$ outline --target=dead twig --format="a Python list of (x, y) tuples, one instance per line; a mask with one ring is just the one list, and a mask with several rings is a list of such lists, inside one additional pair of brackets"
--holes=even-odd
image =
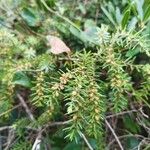
[(42, 130), (40, 131), (42, 132), (48, 128), (49, 127), (60, 126), (68, 124), (72, 121), (70, 119), (69, 121), (59, 122), (51, 122), (44, 126)]
[(115, 132), (107, 120), (105, 118), (105, 122), (108, 127), (114, 136), (121, 150), (125, 150), (124, 149), (122, 145)]
[[(132, 135), (128, 134), (130, 135), (123, 135), (118, 137), (119, 140), (130, 137), (135, 137), (139, 139), (145, 139), (145, 137), (141, 135), (135, 134), (130, 134)], [(111, 146), (116, 140), (115, 138), (114, 140), (109, 143), (107, 147), (108, 150), (109, 150)]]
[(82, 137), (89, 149), (90, 150), (94, 150), (90, 144), (85, 136), (85, 135), (81, 132), (79, 133), (81, 137)]
[[(4, 127), (0, 127), (0, 132), (2, 132), (4, 130), (11, 130), (11, 129), (15, 130), (15, 127), (13, 126), (2, 126)], [(26, 129), (28, 130), (32, 130), (36, 132), (39, 132), (39, 129), (34, 128), (30, 127), (27, 126)]]
[(29, 117), (31, 121), (35, 121), (35, 119), (29, 108), (23, 98), (20, 94), (17, 94), (17, 96), (20, 102), (25, 109), (25, 110)]
[(66, 125), (66, 124), (70, 123), (70, 119), (69, 121), (61, 122), (48, 123), (48, 124), (41, 128), (41, 129), (38, 134), (36, 139), (32, 148), (32, 150), (40, 150), (40, 144), (42, 140), (42, 133), (49, 127), (58, 126), (62, 125)]
[(14, 138), (15, 138), (15, 134), (13, 129), (12, 128), (9, 132), (7, 140), (7, 145), (4, 150), (9, 150), (12, 142), (13, 142)]
[(143, 150), (141, 149), (144, 144), (148, 145), (147, 144), (145, 137), (139, 144), (137, 148), (139, 150)]
[(66, 124), (70, 123), (70, 121), (66, 121), (64, 122), (58, 122), (50, 123), (46, 125), (42, 128), (41, 129), (38, 134), (35, 141), (33, 147), (32, 145), (32, 150), (40, 150), (41, 149), (40, 144), (42, 141), (42, 133), (49, 127), (58, 126), (62, 125), (66, 125)]
[(135, 109), (133, 110), (125, 111), (118, 113), (106, 116), (106, 118), (110, 118), (118, 116), (127, 114), (135, 112), (139, 112), (140, 111)]
[[(25, 109), (25, 110), (29, 117), (31, 121), (36, 121), (34, 117), (26, 103), (23, 98), (20, 94), (17, 94), (17, 96), (20, 101), (22, 105)], [(32, 147), (32, 150), (40, 150), (40, 144), (42, 140), (42, 134), (43, 133), (39, 132)], [(39, 130), (42, 128), (38, 127)]]
[(141, 113), (145, 118), (149, 118), (149, 116), (144, 113), (142, 107), (139, 109)]
[(0, 127), (0, 132), (2, 132), (4, 130), (9, 130), (13, 128), (12, 126), (3, 126), (5, 127)]
[(145, 127), (145, 129), (150, 135), (150, 127), (146, 126), (146, 123), (145, 125), (144, 120), (143, 122), (139, 116), (136, 118), (136, 119), (140, 126), (141, 125), (144, 129)]
[(42, 127), (38, 134), (36, 139), (32, 148), (32, 150), (40, 150), (40, 145), (39, 144), (41, 143), (42, 139), (42, 134), (48, 127), (52, 127), (56, 126), (65, 125), (71, 122), (70, 119), (69, 121), (59, 122), (48, 123), (48, 124)]
[(41, 149), (40, 145), (42, 141), (42, 134), (43, 133), (39, 132), (34, 143), (32, 147), (32, 150), (40, 150)]
[[(70, 123), (72, 121), (68, 120), (70, 121), (59, 122), (55, 122), (49, 123), (47, 125), (40, 127), (40, 130), (35, 128), (33, 128), (29, 126), (26, 127), (27, 130), (32, 130), (37, 132), (41, 132), (42, 130), (42, 132), (48, 128), (48, 127), (52, 127), (57, 126), (66, 125)], [(5, 130), (11, 130), (11, 129), (15, 130), (15, 127), (13, 126), (2, 126), (4, 127), (0, 127), (0, 132), (1, 132)]]

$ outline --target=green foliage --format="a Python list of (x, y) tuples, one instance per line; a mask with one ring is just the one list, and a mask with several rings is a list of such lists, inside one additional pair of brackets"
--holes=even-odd
[(31, 143), (30, 143), (26, 141), (26, 143), (24, 140), (20, 141), (22, 140), (18, 141), (19, 142), (15, 143), (15, 146), (11, 149), (14, 150), (21, 150), (19, 149), (26, 150), (30, 150), (32, 147)]
[[(15, 131), (15, 139), (12, 140), (11, 150), (32, 149), (37, 137), (41, 134), (41, 149), (47, 147), (53, 146), (57, 149), (82, 149), (86, 149), (83, 139), (87, 138), (94, 149), (106, 149), (110, 133), (106, 130), (105, 119), (109, 118), (108, 114), (122, 113), (131, 109), (140, 110), (139, 115), (130, 117), (126, 116), (118, 122), (110, 119), (113, 125), (118, 125), (116, 133), (122, 135), (128, 133), (136, 134), (135, 136), (126, 138), (123, 143), (123, 147), (133, 148), (141, 145), (136, 135), (142, 134), (143, 129), (149, 125), (148, 117), (145, 113), (149, 112), (150, 72), (150, 63), (149, 65), (150, 49), (149, 43), (150, 37), (149, 27), (150, 9), (150, 0), (118, 1), (97, 1), (99, 0), (74, 3), (69, 1), (41, 0), (32, 0), (28, 3), (24, 1), (10, 0), (7, 7), (3, 1), (0, 4), (3, 8), (0, 13), (5, 12), (0, 18), (0, 126), (7, 125), (12, 127), (11, 129)], [(64, 55), (62, 54), (56, 56), (51, 53), (47, 44), (46, 35), (53, 35), (58, 36), (65, 41), (66, 45), (71, 48), (71, 54)], [(138, 117), (144, 122), (144, 126), (134, 120)], [(65, 142), (58, 145), (57, 138)], [(60, 128), (62, 134), (61, 138), (57, 134)], [(145, 108), (146, 112), (142, 112), (141, 108)], [(9, 134), (5, 133), (5, 137), (9, 138)], [(23, 101), (19, 99), (18, 94), (22, 97)], [(145, 136), (144, 140), (148, 140), (144, 134), (139, 137)], [(121, 134), (119, 127), (123, 128)], [(116, 146), (114, 143), (113, 147), (115, 150)], [(17, 115), (14, 114), (14, 108), (16, 112)], [(140, 118), (143, 113), (144, 117)], [(74, 8), (70, 8), (73, 4)], [(59, 128), (60, 124), (63, 127)]]

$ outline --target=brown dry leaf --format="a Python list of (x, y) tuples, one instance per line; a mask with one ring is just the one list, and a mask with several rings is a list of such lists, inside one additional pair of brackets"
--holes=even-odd
[(50, 50), (51, 52), (52, 53), (56, 55), (60, 54), (64, 52), (69, 53), (70, 52), (70, 48), (59, 38), (54, 36), (49, 35), (47, 36), (46, 37), (47, 41), (48, 41), (47, 45), (52, 47), (51, 48)]

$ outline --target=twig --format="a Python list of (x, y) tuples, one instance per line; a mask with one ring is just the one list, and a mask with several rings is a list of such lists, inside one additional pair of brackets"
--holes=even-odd
[(139, 144), (138, 146), (138, 150), (141, 150), (141, 146), (144, 144), (145, 140), (144, 138)]
[[(34, 130), (34, 131), (38, 132), (38, 134), (32, 147), (32, 150), (40, 150), (40, 144), (42, 140), (42, 133), (49, 127), (59, 126), (68, 124), (72, 121), (70, 119), (69, 121), (59, 122), (48, 123), (47, 125), (37, 128), (39, 129), (32, 128), (27, 126), (26, 129), (30, 130)], [(5, 127), (0, 127), (0, 132), (4, 130), (13, 130), (14, 132), (15, 128), (14, 126), (3, 126)], [(9, 141), (7, 145), (9, 145), (8, 149), (10, 146), (13, 138), (9, 138)]]
[(146, 126), (144, 122), (143, 123), (139, 116), (135, 119), (138, 121), (139, 125), (143, 126), (148, 133), (150, 134), (150, 128)]
[(35, 119), (29, 108), (25, 102), (23, 98), (20, 94), (17, 94), (17, 96), (22, 105), (25, 109), (25, 110), (29, 117), (31, 121), (35, 121)]
[(133, 110), (125, 111), (118, 113), (106, 116), (106, 118), (110, 118), (122, 115), (131, 113), (140, 111), (135, 109)]
[(10, 147), (12, 147), (20, 138), (21, 137), (16, 137), (12, 143), (11, 142)]
[(34, 143), (32, 147), (32, 150), (40, 150), (41, 149), (40, 144), (42, 140), (42, 134), (43, 133), (39, 132)]
[(51, 123), (51, 122), (44, 126), (42, 130), (41, 129), (42, 132), (49, 127), (59, 126), (68, 124), (72, 121), (70, 119), (69, 121), (59, 122), (55, 122)]
[[(11, 130), (11, 129), (15, 130), (15, 127), (13, 126), (3, 126), (5, 127), (0, 127), (0, 132), (2, 132), (4, 130)], [(40, 130), (35, 128), (29, 127), (28, 126), (24, 128), (27, 128), (25, 129), (36, 131), (38, 132)]]
[(12, 128), (9, 132), (9, 134), (7, 140), (7, 145), (4, 150), (9, 150), (10, 147), (13, 140), (15, 136), (14, 131)]
[[(26, 129), (35, 131), (39, 132), (43, 131), (42, 132), (49, 127), (59, 126), (68, 124), (72, 121), (68, 120), (70, 121), (58, 122), (48, 123), (48, 124), (41, 127), (40, 130), (35, 128), (33, 128), (29, 126), (25, 127)], [(0, 132), (4, 130), (9, 130), (14, 129), (15, 131), (15, 127), (13, 126), (2, 126), (4, 127), (0, 127)]]
[(41, 143), (42, 139), (42, 133), (49, 127), (57, 126), (62, 125), (63, 125), (67, 124), (71, 121), (69, 120), (70, 121), (60, 122), (49, 123), (42, 128), (41, 129), (38, 134), (36, 139), (33, 145), (32, 150), (40, 150), (40, 145), (39, 144)]
[(64, 125), (65, 125), (71, 122), (70, 119), (69, 121), (59, 122), (49, 123), (41, 128), (41, 129), (38, 134), (36, 139), (32, 148), (32, 150), (40, 150), (40, 145), (39, 144), (41, 143), (42, 139), (42, 133), (49, 127), (57, 126)]
[(79, 133), (80, 135), (83, 139), (87, 145), (90, 150), (94, 150), (90, 144), (85, 136), (82, 132)]
[(107, 120), (105, 118), (105, 122), (108, 127), (114, 136), (121, 150), (125, 150), (124, 149), (116, 134), (115, 132)]
[[(27, 105), (24, 100), (20, 94), (17, 94), (17, 96), (20, 101), (22, 105), (25, 109), (26, 113), (27, 113), (31, 121), (35, 121), (35, 119), (33, 115)], [(34, 143), (32, 147), (32, 150), (40, 150), (40, 146), (42, 135), (42, 134), (43, 133), (39, 132)], [(39, 130), (42, 128), (38, 127)]]
[(0, 132), (4, 130), (11, 129), (14, 127), (10, 126), (3, 126), (5, 127), (0, 127)]
[[(130, 134), (132, 135), (123, 135), (118, 137), (119, 140), (120, 138), (120, 140), (124, 138), (133, 137), (135, 137), (143, 139), (146, 138), (144, 136), (136, 134), (134, 135)], [(107, 149), (109, 149), (111, 145), (115, 142), (115, 139), (109, 143), (107, 147)]]
[(142, 107), (139, 109), (141, 113), (144, 117), (149, 118), (149, 116), (144, 113)]

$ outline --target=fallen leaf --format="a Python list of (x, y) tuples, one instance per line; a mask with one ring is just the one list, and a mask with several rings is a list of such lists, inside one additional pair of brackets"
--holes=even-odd
[(52, 51), (50, 52), (56, 55), (60, 54), (64, 52), (69, 53), (70, 52), (70, 48), (59, 38), (54, 36), (49, 35), (47, 36), (46, 37), (47, 41), (48, 41), (47, 45), (51, 47), (50, 51)]

